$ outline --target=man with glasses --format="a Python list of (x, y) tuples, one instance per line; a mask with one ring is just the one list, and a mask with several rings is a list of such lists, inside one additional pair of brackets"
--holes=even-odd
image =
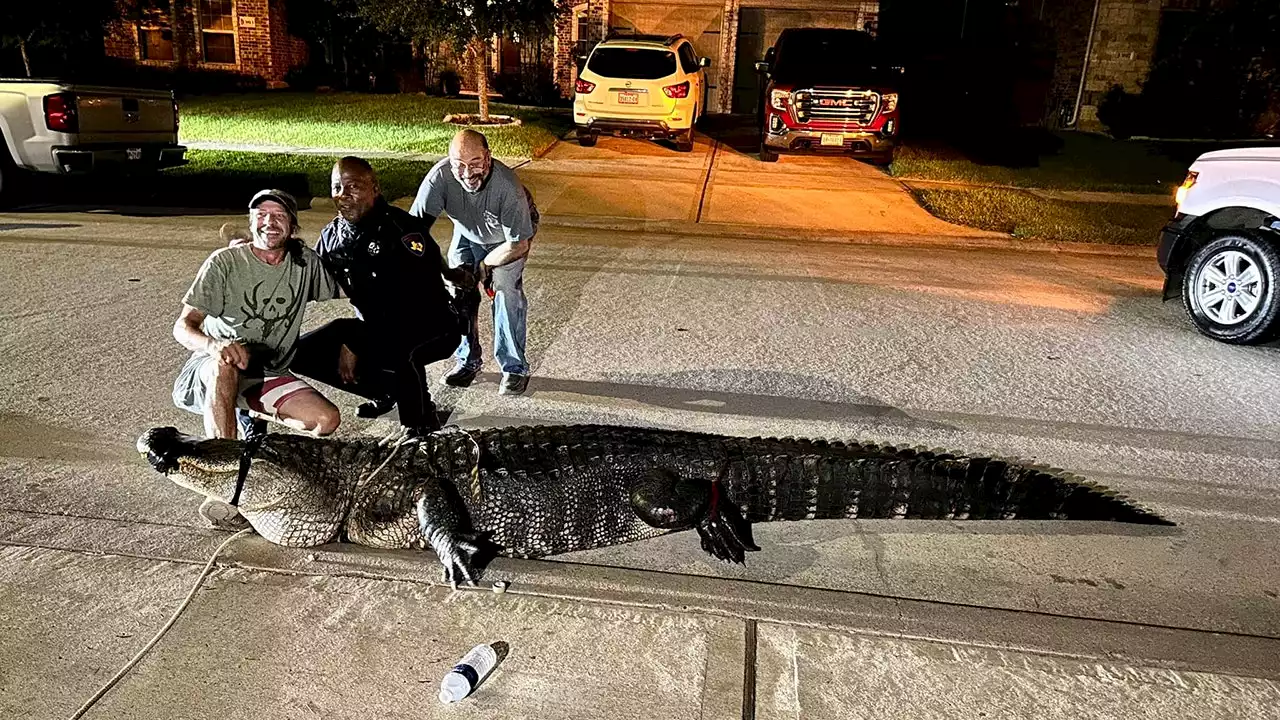
[(537, 212), (531, 197), (510, 168), (491, 157), (485, 135), (470, 129), (460, 131), (451, 142), (448, 156), (431, 169), (422, 183), (409, 213), (431, 224), (443, 212), (447, 212), (454, 226), (448, 257), (450, 267), (468, 267), (480, 283), (455, 290), (460, 311), (466, 316), (467, 331), (455, 353), (456, 366), (440, 380), (447, 385), (464, 388), (473, 382), (483, 363), (477, 321), (480, 303), (479, 285), (483, 285), (493, 299), (494, 353), (502, 372), (499, 394), (518, 395), (526, 391), (530, 372), (525, 356), (527, 300), (523, 290), (522, 274), (531, 240), (536, 231)]

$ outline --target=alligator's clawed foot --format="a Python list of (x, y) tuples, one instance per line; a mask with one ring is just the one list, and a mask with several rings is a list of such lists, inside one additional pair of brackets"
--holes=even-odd
[(441, 533), (434, 533), (434, 537), (428, 538), (430, 545), (436, 553), (443, 568), (443, 579), (455, 590), (460, 582), (474, 587), (481, 572), (475, 562), (476, 555), (482, 551), (480, 536), (471, 533), (454, 536), (448, 536)]
[(746, 551), (759, 551), (752, 538), (750, 523), (742, 515), (738, 507), (729, 500), (721, 482), (717, 481), (712, 485), (712, 496), (706, 515), (696, 526), (696, 530), (700, 536), (702, 549), (720, 560), (728, 562), (743, 563)]

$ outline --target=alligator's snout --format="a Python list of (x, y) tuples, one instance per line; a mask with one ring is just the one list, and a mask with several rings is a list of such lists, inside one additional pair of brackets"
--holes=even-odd
[(137, 449), (156, 471), (166, 475), (178, 469), (178, 460), (180, 449), (191, 440), (173, 427), (151, 428), (141, 435), (137, 442)]

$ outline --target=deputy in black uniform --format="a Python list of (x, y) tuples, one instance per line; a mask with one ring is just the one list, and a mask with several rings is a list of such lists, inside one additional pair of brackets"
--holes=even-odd
[(401, 423), (415, 433), (436, 430), (440, 426), (425, 374), (425, 365), (449, 357), (457, 347), (464, 329), (444, 283), (445, 278), (463, 287), (476, 283), (467, 271), (447, 268), (425, 222), (387, 203), (381, 195), (376, 175), (366, 160), (348, 156), (336, 162), (331, 175), (331, 195), (339, 215), (323, 229), (315, 250), (357, 310), (357, 318), (338, 319), (299, 338), (296, 357), (291, 370), (371, 400), (357, 408), (361, 417), (378, 417), (398, 405)]

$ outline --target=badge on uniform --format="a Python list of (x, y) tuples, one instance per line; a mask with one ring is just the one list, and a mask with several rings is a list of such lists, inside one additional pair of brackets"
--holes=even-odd
[(418, 233), (411, 233), (403, 237), (402, 241), (408, 250), (415, 255), (422, 256), (425, 249), (425, 241), (424, 236)]
[(377, 256), (380, 251), (380, 244), (376, 241), (371, 241), (367, 247), (367, 251), (370, 256)]

